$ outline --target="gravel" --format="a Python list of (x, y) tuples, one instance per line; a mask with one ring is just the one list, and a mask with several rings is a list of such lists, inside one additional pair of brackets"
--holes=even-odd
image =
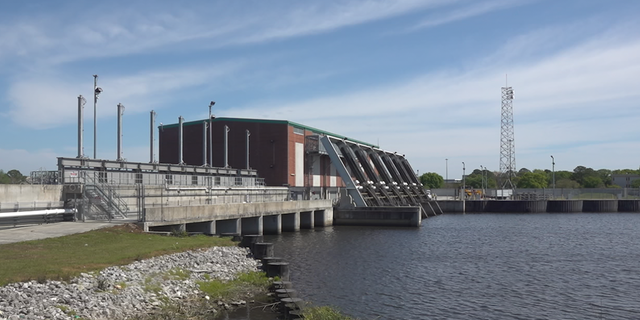
[(123, 319), (152, 312), (168, 302), (181, 302), (196, 297), (211, 299), (199, 290), (197, 281), (212, 279), (231, 280), (239, 273), (257, 270), (258, 262), (250, 257), (248, 249), (236, 247), (215, 247), (207, 249), (190, 251), (156, 257), (122, 266), (109, 267), (99, 272), (91, 273), (83, 273), (78, 277), (66, 282), (57, 281), (12, 283), (0, 288), (0, 319)]

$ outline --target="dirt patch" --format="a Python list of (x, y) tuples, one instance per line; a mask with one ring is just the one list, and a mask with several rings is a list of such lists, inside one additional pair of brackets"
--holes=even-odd
[(105, 230), (110, 230), (123, 232), (134, 233), (144, 233), (143, 228), (137, 224), (133, 223), (127, 223), (125, 224), (119, 225), (108, 228)]

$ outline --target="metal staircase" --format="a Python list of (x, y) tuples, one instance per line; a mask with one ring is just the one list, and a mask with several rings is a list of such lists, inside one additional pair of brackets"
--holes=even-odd
[(113, 219), (126, 219), (129, 209), (127, 205), (117, 194), (113, 187), (105, 183), (100, 183), (88, 175), (86, 175), (83, 196), (85, 200), (85, 214), (95, 219), (103, 219), (111, 221)]

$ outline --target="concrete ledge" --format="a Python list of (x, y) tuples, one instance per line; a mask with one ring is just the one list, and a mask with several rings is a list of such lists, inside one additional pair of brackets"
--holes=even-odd
[(212, 205), (191, 206), (169, 207), (157, 207), (145, 209), (145, 222), (151, 224), (168, 222), (177, 223), (187, 223), (203, 221), (233, 219), (251, 217), (255, 217), (264, 215), (285, 214), (306, 211), (311, 211), (332, 209), (332, 200), (311, 200), (309, 201), (294, 201), (251, 203), (220, 204)]

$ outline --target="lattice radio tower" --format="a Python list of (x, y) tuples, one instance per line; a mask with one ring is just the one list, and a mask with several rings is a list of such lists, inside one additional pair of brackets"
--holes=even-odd
[(501, 88), (502, 93), (501, 114), (501, 126), (500, 149), (500, 171), (499, 186), (503, 189), (515, 189), (512, 179), (516, 173), (515, 150), (514, 128), (513, 117), (513, 104), (514, 92), (512, 88), (508, 86), (508, 82), (506, 82), (506, 86)]

